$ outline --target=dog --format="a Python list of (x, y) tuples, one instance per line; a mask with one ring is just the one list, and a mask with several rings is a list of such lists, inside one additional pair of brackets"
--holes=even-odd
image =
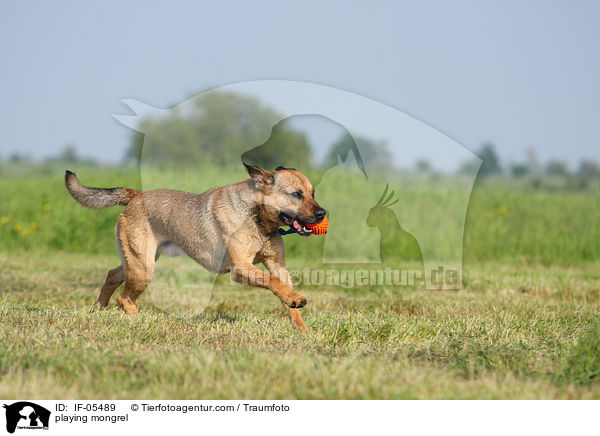
[[(312, 231), (304, 225), (321, 221), (327, 213), (315, 200), (314, 189), (308, 178), (299, 171), (292, 168), (278, 167), (273, 171), (244, 163), (250, 177), (233, 184), (213, 188), (201, 194), (165, 189), (142, 191), (129, 188), (93, 188), (82, 186), (74, 172), (66, 170), (65, 185), (71, 196), (84, 207), (98, 209), (119, 205), (126, 206), (118, 218), (115, 229), (116, 245), (122, 263), (108, 272), (106, 280), (94, 305), (106, 307), (113, 293), (124, 282), (123, 290), (116, 300), (127, 313), (137, 314), (136, 300), (153, 278), (154, 266), (162, 253), (169, 255), (187, 255), (212, 273), (231, 273), (232, 278), (239, 283), (270, 289), (280, 300), (286, 309), (291, 324), (303, 332), (307, 329), (298, 310), (307, 304), (307, 300), (293, 289), (290, 275), (286, 268), (283, 238), (278, 231), (281, 224), (293, 227), (301, 236), (310, 236)], [(268, 273), (256, 267), (258, 263), (264, 263)]]

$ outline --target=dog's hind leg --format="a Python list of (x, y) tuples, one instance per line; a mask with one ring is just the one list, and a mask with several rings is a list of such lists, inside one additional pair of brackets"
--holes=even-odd
[(106, 280), (96, 301), (94, 304), (94, 306), (106, 307), (110, 299), (114, 292), (125, 280), (125, 276), (123, 266), (119, 264), (119, 266), (110, 270), (107, 275)]
[(152, 279), (154, 272), (154, 268), (157, 244), (156, 240), (152, 233), (146, 220), (141, 220), (135, 217), (131, 218), (122, 214), (119, 218), (119, 239), (120, 249), (122, 256), (125, 280), (124, 288), (118, 298), (119, 305), (127, 312), (131, 314), (137, 314), (138, 312), (135, 302), (138, 297), (145, 289)]

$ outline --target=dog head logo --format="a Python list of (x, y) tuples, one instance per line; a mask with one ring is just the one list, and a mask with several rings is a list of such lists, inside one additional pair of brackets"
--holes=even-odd
[(48, 429), (50, 416), (51, 412), (43, 407), (31, 402), (24, 402), (17, 402), (10, 405), (4, 405), (6, 417), (6, 428), (9, 433), (14, 433), (16, 429)]
[[(204, 92), (168, 109), (159, 109), (131, 99), (122, 100), (135, 115), (114, 115), (119, 122), (141, 133), (137, 156), (140, 160), (142, 189), (169, 188), (200, 193), (210, 188), (229, 184), (246, 176), (242, 161), (255, 185), (264, 193), (264, 203), (271, 221), (297, 228), (295, 233), (307, 234), (304, 228), (320, 214), (321, 205), (326, 208), (330, 225), (326, 235), (307, 240), (316, 256), (310, 261), (321, 261), (322, 265), (342, 265), (357, 269), (385, 266), (402, 269), (407, 259), (424, 273), (425, 287), (432, 289), (455, 289), (461, 286), (463, 235), (468, 203), (481, 160), (467, 149), (428, 125), (396, 109), (368, 98), (335, 88), (302, 82), (267, 80), (231, 84)], [(205, 308), (213, 290), (205, 285), (215, 280), (213, 276), (205, 275), (191, 262), (184, 278), (168, 266), (170, 275), (155, 274), (151, 287), (152, 299), (164, 310), (181, 310), (169, 296), (169, 288), (197, 285), (186, 298)], [(304, 116), (319, 116), (342, 128), (345, 137), (326, 153), (316, 156), (331, 143), (312, 143), (312, 148), (288, 130), (285, 124)], [(449, 169), (470, 161), (469, 172), (457, 177), (431, 177), (424, 181), (398, 171), (422, 158), (434, 167)], [(187, 169), (172, 177), (173, 172), (156, 170), (170, 162), (184, 163)], [(438, 282), (433, 271), (456, 271), (452, 282)], [(291, 269), (306, 267), (306, 259), (290, 256), (286, 260)], [(370, 139), (387, 144), (389, 153), (380, 153), (368, 144)], [(211, 170), (211, 177), (196, 177), (204, 165), (216, 164), (218, 171)], [(297, 168), (299, 172), (285, 169), (275, 170), (280, 165)], [(382, 167), (392, 169), (393, 177), (387, 177)], [(220, 247), (222, 256), (226, 257), (226, 247)], [(160, 283), (165, 276), (170, 282)]]

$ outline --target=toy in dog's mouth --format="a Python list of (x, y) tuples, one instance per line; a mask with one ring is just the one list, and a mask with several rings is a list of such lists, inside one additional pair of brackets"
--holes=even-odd
[(299, 234), (303, 236), (310, 236), (314, 231), (308, 228), (307, 228), (304, 222), (300, 221), (297, 217), (295, 218), (283, 212), (280, 212), (279, 215), (280, 220), (286, 225), (295, 230)]

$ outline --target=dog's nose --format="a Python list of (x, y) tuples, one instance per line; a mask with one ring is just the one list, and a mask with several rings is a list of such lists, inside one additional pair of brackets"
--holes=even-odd
[(322, 208), (318, 208), (314, 210), (314, 215), (320, 222), (325, 217), (326, 213), (326, 211)]

